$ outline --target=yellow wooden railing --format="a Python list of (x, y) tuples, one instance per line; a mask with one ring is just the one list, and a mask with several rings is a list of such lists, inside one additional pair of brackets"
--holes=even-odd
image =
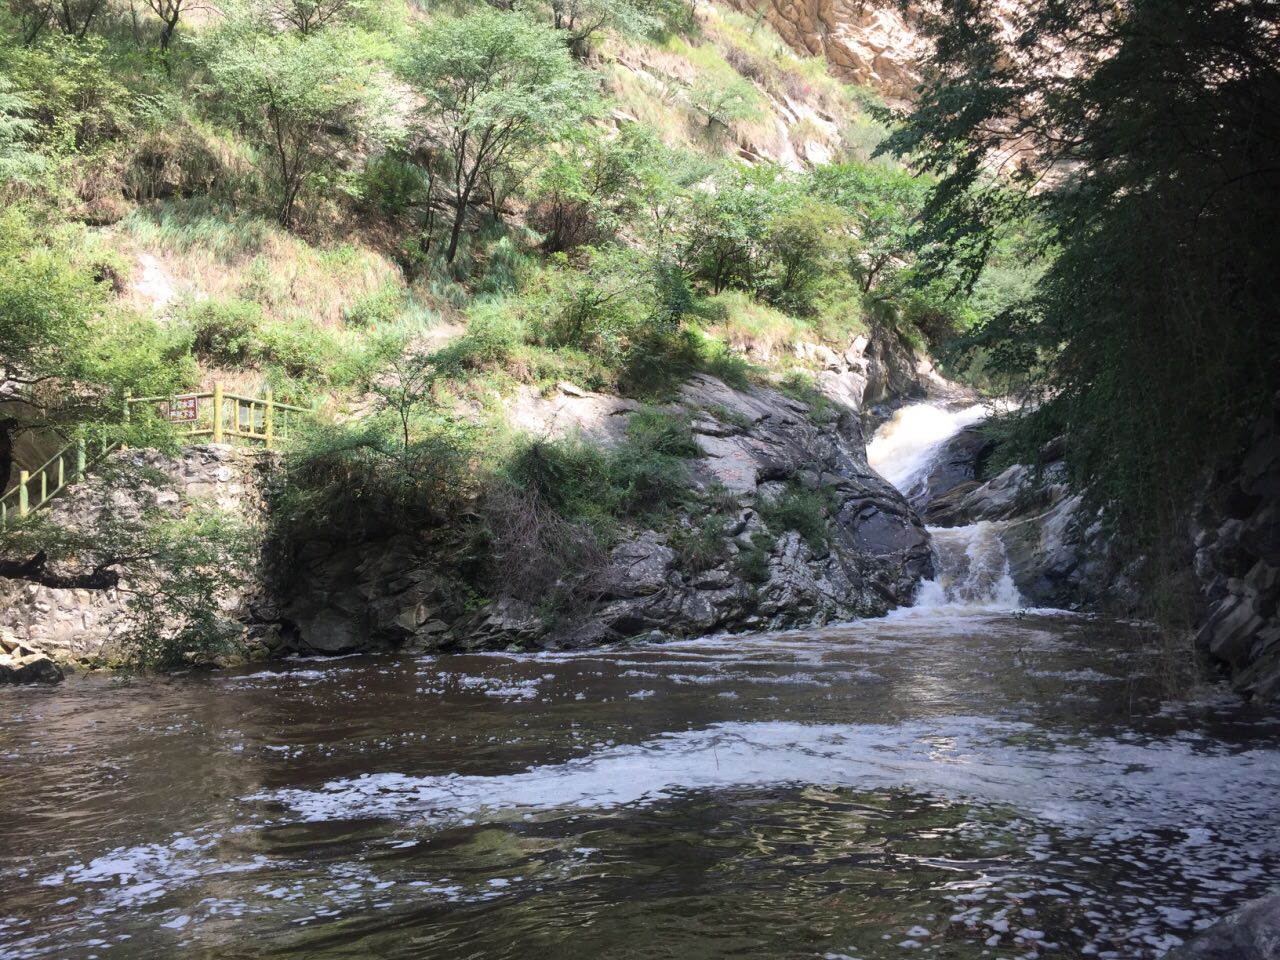
[[(123, 416), (127, 422), (139, 407), (152, 406), (163, 417), (174, 423), (180, 435), (187, 438), (208, 437), (214, 443), (241, 441), (264, 444), (269, 450), (280, 441), (288, 439), (293, 420), (309, 411), (304, 408), (275, 401), (270, 390), (260, 399), (226, 392), (219, 382), (211, 391), (170, 397), (127, 397)], [(80, 480), (93, 465), (122, 444), (119, 440), (111, 440), (105, 427), (98, 439), (79, 439), (69, 444), (34, 471), (21, 470), (17, 484), (0, 497), (0, 531), (6, 527), (12, 518), (24, 517), (45, 505), (67, 486)]]
[(93, 465), (119, 446), (119, 442), (110, 440), (104, 431), (100, 438), (77, 439), (60, 450), (44, 464), (34, 471), (20, 470), (18, 484), (0, 496), (0, 529), (5, 529), (12, 517), (23, 517), (45, 505), (67, 486), (80, 480)]
[(275, 401), (269, 389), (261, 399), (226, 392), (221, 383), (216, 383), (211, 391), (168, 397), (126, 398), (126, 421), (133, 409), (141, 405), (159, 406), (159, 414), (173, 422), (185, 437), (208, 436), (214, 444), (237, 440), (262, 443), (270, 450), (278, 440), (287, 440), (293, 420), (299, 415), (311, 412), (305, 408)]

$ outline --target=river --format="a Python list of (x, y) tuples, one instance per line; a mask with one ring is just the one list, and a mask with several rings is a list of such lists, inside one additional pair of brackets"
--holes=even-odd
[(562, 653), (303, 659), (212, 674), (143, 679), (79, 674), (57, 688), (0, 688), (0, 958), (560, 958), (571, 959), (1156, 957), (1232, 907), (1280, 883), (1280, 712), (1246, 704), (1211, 685), (1176, 703), (1159, 699), (1149, 635), (1142, 626), (1019, 607), (993, 564), (982, 563), (983, 584), (952, 571), (965, 590), (935, 584), (921, 606), (878, 620), (813, 630)]

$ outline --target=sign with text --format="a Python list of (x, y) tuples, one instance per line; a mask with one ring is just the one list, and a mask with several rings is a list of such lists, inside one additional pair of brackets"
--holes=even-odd
[(198, 400), (196, 396), (188, 396), (186, 397), (176, 397), (166, 402), (163, 408), (165, 416), (170, 422), (181, 423), (195, 422), (198, 418)]

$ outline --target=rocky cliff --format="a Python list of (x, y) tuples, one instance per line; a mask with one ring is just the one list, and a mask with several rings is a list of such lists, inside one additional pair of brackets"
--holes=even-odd
[(898, 4), (890, 0), (765, 0), (764, 4), (744, 0), (728, 0), (729, 5), (748, 15), (763, 15), (782, 38), (798, 52), (825, 57), (838, 77), (878, 91), (891, 106), (901, 107), (909, 103), (919, 79), (918, 65), (927, 51), (925, 42)]
[[(51, 519), (74, 529), (91, 527), (99, 510), (109, 510), (118, 515), (139, 515), (143, 509), (156, 508), (176, 516), (197, 503), (212, 505), (261, 528), (265, 512), (265, 490), (277, 456), (266, 452), (218, 445), (189, 446), (175, 457), (152, 450), (130, 450), (113, 453), (107, 467), (155, 480), (128, 487), (107, 485), (102, 471), (73, 488), (50, 507)], [(120, 643), (129, 633), (131, 621), (122, 591), (128, 587), (127, 570), (120, 586), (64, 588), (24, 579), (0, 579), (0, 653), (17, 660), (38, 656), (63, 664), (110, 662), (120, 654)], [(248, 603), (257, 590), (253, 585), (247, 591), (231, 590), (224, 606), (228, 618), (251, 619)], [(32, 679), (48, 679), (49, 671), (42, 667), (42, 675)]]
[(1195, 521), (1195, 551), (1194, 570), (1200, 589), (1197, 647), (1205, 656), (1228, 671), (1233, 686), (1246, 694), (1263, 697), (1280, 697), (1280, 395), (1275, 396), (1272, 410), (1257, 421), (1249, 447), (1239, 459), (1222, 466), (1211, 480)]
[[(637, 637), (657, 638), (808, 625), (879, 614), (911, 601), (920, 580), (931, 573), (928, 539), (920, 520), (903, 498), (867, 466), (861, 423), (852, 405), (818, 413), (812, 406), (768, 388), (734, 390), (711, 376), (696, 376), (669, 409), (690, 416), (700, 455), (691, 462), (694, 497), (666, 529), (630, 529), (599, 562), (591, 598), (573, 609), (550, 612), (515, 592), (500, 594), (475, 608), (473, 599), (459, 594), (430, 545), (401, 536), (361, 546), (313, 541), (301, 547), (292, 579), (298, 586), (281, 605), (280, 616), (303, 646), (332, 653), (364, 648), (452, 649), (510, 645), (579, 646)], [(591, 393), (564, 383), (551, 397), (527, 390), (512, 401), (511, 420), (526, 430), (545, 436), (579, 435), (600, 445), (617, 442), (638, 405), (623, 398)], [(827, 533), (820, 537), (772, 527), (763, 519), (771, 502), (796, 487), (823, 495)], [(859, 397), (869, 380), (865, 354), (855, 346), (828, 380)]]
[[(809, 403), (763, 385), (741, 391), (705, 374), (689, 380), (665, 411), (690, 422), (699, 454), (688, 461), (690, 496), (655, 529), (636, 525), (620, 531), (606, 551), (589, 544), (590, 584), (569, 608), (551, 609), (518, 585), (528, 572), (513, 567), (489, 597), (479, 597), (458, 574), (446, 537), (397, 535), (355, 544), (341, 536), (295, 544), (286, 561), (268, 542), (265, 565), (223, 604), (227, 618), (241, 622), (238, 656), (262, 657), (294, 651), (333, 653), (373, 649), (449, 649), (518, 645), (579, 646), (637, 637), (655, 638), (808, 625), (883, 613), (912, 600), (920, 580), (932, 575), (928, 535), (913, 508), (867, 465), (862, 420), (875, 404), (946, 388), (946, 383), (895, 338), (857, 338), (843, 351), (810, 343), (792, 347), (816, 372), (817, 391)], [(55, 503), (54, 519), (71, 526), (93, 522), (90, 513), (106, 502), (124, 512), (158, 504), (178, 513), (200, 500), (231, 510), (265, 533), (273, 455), (209, 444), (186, 449), (176, 458), (145, 450), (116, 453), (116, 460), (170, 479), (123, 494), (94, 479)], [(0, 579), (0, 642), (18, 657), (44, 655), (62, 663), (110, 661), (131, 627), (125, 605), (115, 589), (61, 589), (27, 581)], [(544, 438), (575, 436), (605, 448), (620, 442), (639, 403), (562, 384), (549, 394), (527, 387), (509, 398), (508, 415), (513, 429)], [(781, 499), (805, 497), (813, 520), (807, 529), (766, 519)]]

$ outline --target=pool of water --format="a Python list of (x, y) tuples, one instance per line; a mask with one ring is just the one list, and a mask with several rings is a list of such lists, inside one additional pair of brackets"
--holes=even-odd
[(1148, 639), (1139, 627), (1059, 614), (937, 608), (842, 627), (568, 653), (305, 660), (213, 674), (164, 678), (74, 677), (58, 688), (0, 688), (0, 957), (18, 958), (624, 958), (1155, 957), (1240, 902), (1280, 884), (1280, 715), (1207, 689), (1185, 702), (1161, 703), (1146, 672)]

